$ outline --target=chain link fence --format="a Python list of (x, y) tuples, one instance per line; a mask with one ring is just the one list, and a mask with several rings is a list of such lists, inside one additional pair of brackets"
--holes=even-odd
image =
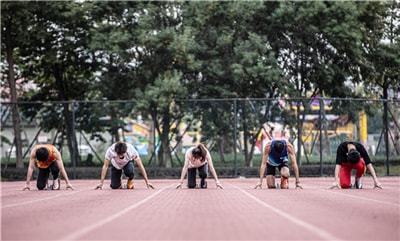
[[(209, 148), (216, 167), (226, 170), (228, 176), (244, 175), (250, 169), (255, 173), (260, 164), (263, 149), (267, 142), (275, 138), (285, 138), (294, 145), (301, 170), (312, 166), (319, 175), (332, 175), (331, 171), (324, 168), (335, 164), (336, 148), (341, 142), (347, 140), (357, 141), (365, 145), (375, 164), (381, 168), (381, 173), (388, 175), (398, 172), (400, 164), (400, 100), (343, 99), (337, 98), (289, 99), (217, 99), (175, 100), (162, 108), (156, 105), (147, 107), (140, 106), (136, 101), (95, 101), (21, 102), (17, 104), (20, 120), (23, 157), (25, 165), (28, 161), (31, 148), (38, 143), (52, 143), (58, 147), (67, 166), (74, 169), (83, 166), (89, 167), (102, 165), (106, 149), (114, 142), (122, 140), (135, 145), (146, 167), (157, 169), (174, 168), (179, 169), (183, 166), (185, 150), (201, 141)], [(1, 163), (3, 171), (15, 167), (16, 157), (13, 130), (12, 108), (15, 104), (2, 102), (1, 107)]]

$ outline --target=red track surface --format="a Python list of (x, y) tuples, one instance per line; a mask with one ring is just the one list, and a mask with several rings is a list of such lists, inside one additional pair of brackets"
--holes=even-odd
[(107, 182), (104, 190), (93, 190), (98, 180), (76, 180), (72, 182), (76, 190), (72, 191), (21, 191), (25, 182), (1, 182), (1, 208), (1, 240), (400, 240), (400, 177), (379, 178), (385, 189), (373, 191), (371, 177), (365, 177), (363, 190), (327, 190), (333, 178), (301, 178), (304, 190), (295, 190), (290, 182), (290, 190), (255, 190), (251, 188), (257, 183), (257, 179), (223, 179), (224, 190), (215, 189), (213, 180), (209, 180), (209, 188), (205, 190), (174, 189), (177, 180), (153, 180), (157, 190), (149, 190), (145, 188), (143, 180), (136, 180), (136, 190), (110, 190)]

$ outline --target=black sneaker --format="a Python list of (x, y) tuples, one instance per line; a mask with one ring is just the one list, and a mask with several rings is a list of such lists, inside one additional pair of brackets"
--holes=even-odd
[(201, 179), (200, 186), (200, 187), (204, 189), (205, 188), (207, 188), (207, 181), (205, 179)]
[(362, 185), (363, 187), (361, 180), (356, 180), (354, 185), (355, 187), (355, 189), (362, 189)]

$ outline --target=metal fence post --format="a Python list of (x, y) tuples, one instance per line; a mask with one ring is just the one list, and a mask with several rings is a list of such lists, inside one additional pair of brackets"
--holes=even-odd
[(322, 111), (324, 107), (323, 99), (319, 98), (319, 141), (320, 146), (319, 150), (320, 162), (320, 175), (322, 178), (323, 174), (323, 170), (322, 166), (323, 160), (323, 147), (322, 143), (323, 139), (322, 134), (322, 127), (323, 123), (322, 116)]
[(238, 176), (237, 175), (237, 155), (236, 151), (237, 143), (237, 99), (234, 99), (234, 146), (233, 144), (234, 152), (234, 177)]
[(387, 95), (386, 98), (383, 103), (384, 105), (384, 126), (385, 130), (384, 135), (385, 142), (385, 146), (386, 162), (385, 160), (386, 166), (386, 175), (388, 176), (390, 175), (389, 160), (389, 132), (388, 113), (388, 106)]
[[(71, 107), (72, 115), (72, 119), (71, 128), (74, 133), (75, 131), (75, 102), (73, 99), (73, 101), (69, 103), (70, 109)], [(73, 167), (73, 179), (76, 179), (76, 166), (77, 162), (76, 157), (76, 153), (74, 152), (75, 153), (71, 153), (72, 158), (71, 159)], [(79, 156), (79, 150), (76, 150), (76, 151)], [(79, 149), (79, 146), (78, 147)]]
[[(301, 112), (300, 103), (301, 99), (296, 100), (297, 104), (296, 105), (297, 131), (297, 154), (296, 158), (299, 166), (303, 165), (302, 164), (302, 158), (301, 160), (302, 152), (302, 136), (301, 117)], [(305, 115), (305, 108), (303, 111), (303, 115)]]

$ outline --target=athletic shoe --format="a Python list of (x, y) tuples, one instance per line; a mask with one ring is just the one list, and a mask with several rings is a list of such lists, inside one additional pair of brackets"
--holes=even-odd
[(289, 188), (288, 179), (289, 178), (281, 178), (281, 185), (280, 183), (281, 189), (288, 189)]
[(200, 187), (204, 189), (207, 188), (207, 181), (205, 179), (201, 179), (200, 186)]
[(53, 179), (53, 184), (51, 185), (51, 189), (54, 190), (60, 190), (60, 179), (58, 178), (54, 180)]
[(127, 189), (134, 189), (134, 186), (133, 179), (128, 179), (127, 182)]
[(355, 189), (362, 189), (362, 185), (363, 187), (361, 180), (360, 179), (356, 179), (354, 186), (355, 186)]

